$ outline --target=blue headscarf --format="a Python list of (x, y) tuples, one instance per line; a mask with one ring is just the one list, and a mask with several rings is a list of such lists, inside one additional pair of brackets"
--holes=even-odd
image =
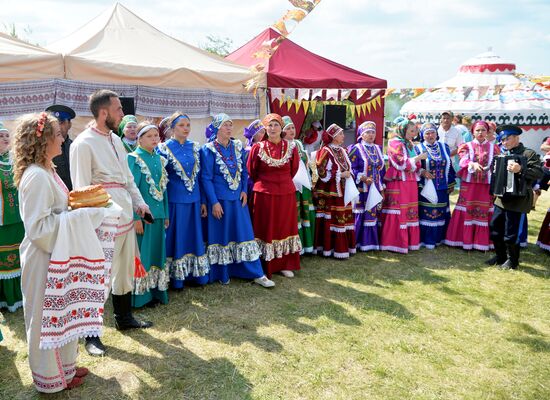
[(216, 115), (211, 123), (207, 126), (205, 131), (205, 135), (209, 142), (215, 140), (217, 133), (219, 129), (223, 124), (224, 123), (228, 121), (232, 121), (232, 120), (228, 115), (224, 113), (219, 113), (221, 114)]

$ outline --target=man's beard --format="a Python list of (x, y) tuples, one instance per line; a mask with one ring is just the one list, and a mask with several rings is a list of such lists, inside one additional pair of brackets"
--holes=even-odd
[(110, 116), (112, 115), (108, 115), (106, 119), (105, 124), (111, 131), (116, 132), (117, 132), (118, 128), (118, 126), (116, 123), (115, 119)]

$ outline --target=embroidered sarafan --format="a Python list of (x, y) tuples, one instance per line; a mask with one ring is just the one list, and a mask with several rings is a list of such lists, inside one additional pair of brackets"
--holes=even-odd
[(186, 188), (189, 192), (193, 192), (197, 176), (200, 171), (200, 167), (199, 156), (200, 145), (196, 142), (191, 142), (193, 146), (193, 153), (194, 163), (192, 171), (190, 177), (186, 172), (180, 162), (173, 153), (168, 144), (170, 142), (166, 142), (158, 144), (159, 151), (170, 163), (173, 167), (176, 173), (182, 180)]
[(234, 155), (236, 162), (236, 169), (234, 177), (229, 170), (230, 167), (227, 162), (228, 160), (234, 161), (231, 154), (229, 159), (226, 158), (217, 147), (215, 141), (209, 142), (204, 146), (214, 153), (216, 158), (216, 163), (219, 167), (222, 174), (228, 185), (231, 190), (237, 190), (239, 187), (241, 182), (242, 166), (242, 159), (241, 154), (243, 144), (238, 140), (230, 139), (229, 146), (230, 148), (233, 143)]
[(159, 202), (163, 200), (168, 181), (167, 174), (165, 168), (167, 161), (162, 157), (160, 157), (162, 165), (161, 172), (161, 177), (158, 186), (158, 188), (152, 176), (149, 168), (145, 162), (139, 155), (135, 153), (128, 154), (136, 159), (136, 164), (140, 167), (141, 173), (145, 175), (146, 181), (149, 185), (149, 192), (154, 199)]
[(269, 147), (269, 141), (264, 141), (260, 142), (260, 149), (258, 154), (259, 158), (269, 166), (279, 168), (288, 163), (293, 153), (293, 151), (296, 146), (294, 141), (290, 142), (286, 140), (282, 140), (282, 152), (281, 150), (282, 157), (278, 159), (272, 157)]

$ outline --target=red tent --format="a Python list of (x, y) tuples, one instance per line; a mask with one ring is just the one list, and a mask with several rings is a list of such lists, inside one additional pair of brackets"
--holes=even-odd
[[(297, 113), (294, 106), (288, 111), (286, 106), (282, 111), (278, 100), (274, 102), (271, 96), (273, 88), (322, 89), (322, 100), (326, 99), (328, 89), (340, 89), (337, 98), (341, 99), (342, 90), (351, 89), (387, 89), (387, 81), (363, 73), (337, 63), (315, 54), (301, 47), (289, 39), (285, 39), (269, 60), (265, 70), (267, 77), (268, 96), (272, 112), (291, 116), (299, 132), (305, 118), (305, 112), (301, 106)], [(253, 57), (253, 54), (259, 51), (265, 43), (280, 36), (275, 30), (268, 28), (227, 57), (228, 59), (242, 65), (250, 66), (260, 63), (260, 59)], [(384, 104), (382, 98), (381, 106), (355, 118), (358, 125), (366, 120), (372, 120), (376, 122), (379, 129), (376, 142), (382, 142), (384, 110)], [(360, 105), (371, 99), (376, 92), (368, 90), (358, 98), (357, 90), (351, 90), (348, 100)]]

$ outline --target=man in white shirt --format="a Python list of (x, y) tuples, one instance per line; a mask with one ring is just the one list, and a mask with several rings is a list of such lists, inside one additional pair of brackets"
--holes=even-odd
[(461, 133), (456, 127), (452, 126), (453, 113), (450, 111), (445, 111), (441, 113), (440, 121), (440, 125), (438, 129), (439, 142), (446, 143), (449, 147), (451, 151), (450, 156), (453, 157), (457, 154), (458, 148), (464, 141)]
[[(123, 210), (117, 231), (110, 280), (116, 328), (122, 330), (137, 328), (147, 328), (152, 326), (152, 322), (136, 320), (132, 314), (131, 306), (136, 248), (136, 239), (133, 220), (134, 212), (143, 217), (151, 213), (135, 184), (133, 176), (128, 166), (126, 152), (121, 140), (115, 133), (123, 116), (122, 106), (117, 94), (108, 90), (98, 90), (90, 98), (90, 108), (95, 120), (93, 124), (79, 135), (72, 144), (70, 150), (70, 167), (73, 186), (77, 188), (94, 184), (101, 184), (111, 196), (112, 200), (118, 204)], [(105, 354), (105, 347), (98, 337), (87, 337), (85, 347), (89, 354), (99, 356)]]

